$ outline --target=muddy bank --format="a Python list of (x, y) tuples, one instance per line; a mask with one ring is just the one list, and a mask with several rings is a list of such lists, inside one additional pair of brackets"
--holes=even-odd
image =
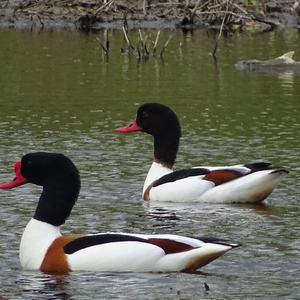
[(168, 0), (154, 1), (146, 0), (141, 1), (133, 0), (129, 1), (119, 0), (76, 0), (72, 1), (60, 0), (0, 0), (0, 27), (34, 29), (47, 29), (64, 28), (76, 30), (97, 30), (105, 28), (112, 28), (121, 29), (126, 22), (130, 28), (206, 28), (217, 29), (221, 27), (225, 30), (243, 30), (268, 31), (276, 28), (289, 27), (300, 28), (300, 6), (298, 1), (266, 1), (205, 0), (176, 1)]

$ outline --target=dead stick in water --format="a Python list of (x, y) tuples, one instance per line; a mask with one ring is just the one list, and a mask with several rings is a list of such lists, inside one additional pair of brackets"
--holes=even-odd
[(222, 21), (218, 37), (217, 36), (216, 43), (214, 49), (212, 53), (212, 56), (216, 64), (217, 61), (217, 58), (216, 53), (218, 49), (218, 43), (222, 35), (224, 25), (225, 21), (225, 19), (227, 15), (229, 4), (229, 0), (226, 0), (226, 13), (225, 13), (223, 18)]
[(104, 52), (104, 53), (107, 57), (109, 53), (109, 42), (108, 44), (107, 42), (105, 47), (97, 36), (96, 39), (99, 43), (101, 47)]
[(158, 30), (154, 44), (153, 49), (153, 53), (154, 57), (156, 53), (156, 50), (159, 38), (160, 34), (160, 30)]
[(100, 39), (101, 38), (96, 37), (96, 39), (99, 43), (106, 56), (108, 57), (110, 49), (110, 45), (108, 37), (108, 31), (106, 28), (104, 31), (104, 45), (102, 42)]
[(138, 30), (139, 34), (139, 38), (142, 43), (143, 44), (144, 44), (144, 40), (143, 35), (141, 29)]
[(38, 14), (37, 17), (41, 25), (41, 29), (44, 29), (44, 23), (43, 23), (41, 18)]
[(144, 58), (147, 58), (149, 53), (148, 54), (148, 50), (146, 45), (147, 35), (144, 39), (142, 31), (140, 29), (138, 30), (139, 34), (139, 40), (140, 40), (137, 48), (139, 49), (139, 45), (141, 45), (142, 53), (142, 55), (140, 55)]
[(105, 44), (107, 51), (108, 54), (110, 49), (110, 44), (108, 36), (108, 31), (106, 28), (105, 33), (105, 42), (106, 42)]
[(134, 48), (131, 43), (131, 42), (127, 34), (126, 30), (124, 26), (122, 26), (123, 33), (127, 44), (129, 49), (130, 50), (134, 50)]
[(124, 20), (123, 25), (126, 32), (127, 33), (129, 28), (127, 20), (127, 12), (125, 12), (123, 16), (124, 18)]
[(164, 52), (168, 45), (172, 37), (172, 35), (170, 35), (168, 39), (164, 45), (160, 53), (160, 57), (162, 57)]
[(144, 47), (145, 57), (148, 58), (149, 58), (149, 51), (147, 46), (147, 42), (148, 36), (146, 35), (144, 39)]

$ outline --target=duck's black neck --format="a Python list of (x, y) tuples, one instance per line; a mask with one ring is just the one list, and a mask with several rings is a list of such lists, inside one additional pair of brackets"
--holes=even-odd
[(80, 186), (80, 182), (75, 182), (75, 185), (64, 185), (60, 183), (52, 184), (47, 185), (43, 187), (43, 190), (40, 198), (34, 215), (34, 219), (48, 223), (57, 226), (64, 224), (66, 220), (69, 216), (74, 205), (78, 197)]
[(174, 135), (166, 135), (154, 136), (154, 153), (155, 161), (162, 164), (171, 169), (176, 161), (176, 157), (179, 145), (180, 136), (176, 134), (176, 135), (172, 134)]

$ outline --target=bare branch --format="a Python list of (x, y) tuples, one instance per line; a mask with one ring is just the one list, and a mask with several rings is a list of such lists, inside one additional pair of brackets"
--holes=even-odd
[(162, 57), (164, 52), (168, 45), (173, 36), (171, 34), (165, 43), (160, 53), (160, 57)]

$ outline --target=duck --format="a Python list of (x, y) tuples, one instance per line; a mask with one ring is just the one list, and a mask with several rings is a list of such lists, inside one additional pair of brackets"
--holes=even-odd
[(179, 146), (181, 134), (181, 128), (179, 120), (175, 112), (167, 106), (160, 103), (144, 103), (138, 109), (135, 119), (127, 126), (116, 129), (116, 133), (127, 134), (135, 132), (144, 132), (153, 136), (154, 142), (154, 158), (145, 180), (143, 188), (142, 197), (145, 201), (178, 202), (184, 202), (229, 203), (259, 203), (268, 197), (276, 186), (288, 172), (285, 168), (280, 167), (278, 168), (272, 167), (270, 163), (262, 161), (250, 163), (227, 166), (203, 166), (183, 169), (181, 170), (174, 170), (174, 166)]
[(79, 195), (81, 182), (79, 172), (71, 159), (61, 153), (43, 152), (33, 152), (23, 156), (21, 160), (16, 162), (14, 167), (15, 175), (13, 180), (0, 184), (0, 190), (10, 190), (28, 183), (34, 184), (42, 187), (42, 191), (35, 211), (24, 230), (20, 243), (19, 256), (22, 268), (28, 270), (37, 270), (49, 274), (65, 275), (75, 271), (126, 272), (193, 272), (214, 260), (233, 248), (238, 247), (240, 244), (234, 244), (222, 239), (189, 237), (173, 234), (141, 234), (117, 232), (108, 232), (86, 235), (62, 235), (60, 228), (69, 217)]

